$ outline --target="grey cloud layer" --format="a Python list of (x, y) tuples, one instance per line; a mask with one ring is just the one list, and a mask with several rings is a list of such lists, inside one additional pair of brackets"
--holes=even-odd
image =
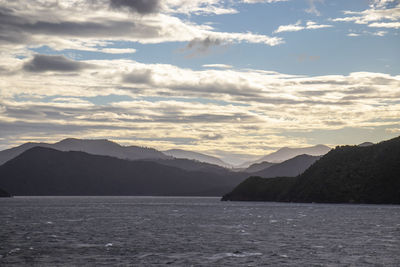
[(118, 9), (123, 8), (127, 8), (131, 11), (137, 12), (141, 14), (148, 14), (158, 12), (160, 8), (160, 0), (111, 0), (109, 5), (113, 8), (117, 8)]
[[(50, 1), (46, 3), (36, 0), (29, 1), (29, 5), (23, 1), (0, 1), (0, 45), (15, 44), (30, 46), (46, 45), (57, 50), (69, 49), (100, 50), (96, 45), (103, 46), (105, 41), (123, 40), (144, 43), (182, 42), (203, 43), (199, 49), (204, 49), (212, 43), (216, 45), (216, 40), (221, 43), (238, 43), (242, 42), (257, 43), (263, 43), (271, 46), (283, 43), (281, 38), (249, 33), (232, 33), (215, 31), (210, 25), (201, 25), (181, 19), (169, 11), (170, 7), (180, 3), (175, 1), (141, 0), (80, 1), (76, 0), (69, 4), (65, 2)], [(202, 7), (202, 1), (183, 1), (180, 5)], [(215, 8), (213, 1), (204, 7)], [(26, 12), (27, 7), (31, 12)]]
[(71, 60), (63, 56), (43, 55), (37, 54), (29, 61), (24, 64), (23, 69), (30, 72), (42, 72), (51, 71), (70, 72), (79, 71), (92, 66), (86, 63), (82, 63), (77, 61)]

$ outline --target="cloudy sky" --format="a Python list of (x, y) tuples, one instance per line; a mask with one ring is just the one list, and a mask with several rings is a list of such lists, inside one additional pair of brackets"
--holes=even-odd
[(26, 0), (16, 1), (0, 0), (0, 150), (28, 141), (57, 141), (67, 137), (90, 138), (107, 138), (122, 144), (153, 147), (160, 150), (179, 148), (216, 155), (232, 163), (253, 159), (284, 146), (299, 147), (317, 144), (335, 145), (360, 143), (366, 141), (376, 142), (400, 135), (400, 4), (398, 0), (206, 0)]

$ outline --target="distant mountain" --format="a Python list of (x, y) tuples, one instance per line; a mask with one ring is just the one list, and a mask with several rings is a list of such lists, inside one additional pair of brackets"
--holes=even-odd
[(293, 177), (298, 175), (302, 173), (322, 156), (312, 156), (303, 154), (295, 157), (291, 159), (285, 161), (281, 163), (278, 163), (263, 170), (251, 174), (254, 176), (259, 176), (265, 178), (280, 177), (284, 176)]
[(365, 147), (370, 146), (375, 144), (371, 142), (370, 142), (364, 142), (360, 144), (357, 146), (363, 147)]
[(148, 148), (135, 146), (122, 146), (114, 142), (107, 140), (87, 140), (81, 139), (69, 138), (53, 144), (45, 143), (26, 143), (17, 147), (1, 151), (0, 152), (0, 165), (17, 156), (27, 150), (34, 147), (38, 146), (51, 148), (62, 151), (80, 151), (92, 154), (112, 156), (116, 158), (133, 160), (153, 158), (156, 159), (165, 159), (170, 158), (161, 152), (152, 148)]
[(327, 146), (323, 145), (316, 145), (316, 146), (301, 148), (292, 148), (286, 147), (282, 148), (277, 151), (263, 157), (258, 160), (259, 162), (266, 161), (274, 163), (279, 163), (297, 156), (300, 155), (305, 154), (313, 156), (319, 156), (323, 155), (327, 153), (332, 149)]
[(172, 150), (163, 151), (164, 154), (171, 156), (175, 158), (181, 158), (195, 160), (202, 162), (208, 163), (221, 166), (227, 168), (231, 167), (229, 164), (216, 157), (196, 152), (183, 150), (179, 149), (170, 149)]
[(244, 172), (249, 173), (254, 173), (263, 170), (272, 166), (276, 164), (277, 163), (273, 163), (265, 161), (264, 162), (256, 163), (255, 163), (251, 165), (247, 168), (243, 170)]
[(287, 160), (303, 154), (314, 156), (320, 156), (328, 153), (331, 149), (330, 147), (323, 145), (316, 145), (316, 146), (301, 148), (293, 148), (285, 147), (278, 150), (274, 152), (262, 157), (257, 160), (253, 161), (245, 162), (235, 167), (239, 169), (247, 168), (252, 165), (259, 163), (265, 162), (274, 163), (280, 163)]
[(184, 195), (217, 196), (232, 190), (234, 186), (245, 179), (235, 174), (229, 175), (221, 175), (216, 173), (197, 171), (188, 171), (150, 161), (136, 161), (124, 160), (112, 157), (88, 154), (84, 152), (62, 152), (54, 149), (41, 147), (33, 147), (0, 166), (0, 187), (15, 195)]
[(11, 195), (7, 192), (0, 188), (0, 197), (11, 197)]
[(291, 202), (345, 203), (400, 204), (400, 137), (399, 137), (373, 145), (364, 147), (356, 146), (341, 146), (332, 150), (316, 162), (302, 174), (296, 177), (284, 177), (268, 179), (257, 177), (250, 177), (240, 184), (230, 193), (225, 195), (222, 200), (278, 201)]

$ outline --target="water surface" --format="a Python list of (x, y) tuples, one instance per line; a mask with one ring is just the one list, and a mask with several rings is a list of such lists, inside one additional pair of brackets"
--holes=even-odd
[(219, 198), (161, 197), (18, 197), (11, 199), (0, 199), (0, 266), (19, 265), (47, 266), (80, 265), (98, 266), (103, 265), (135, 265), (150, 266), (154, 265), (191, 266), (369, 266), (400, 266), (400, 206), (308, 204), (246, 202), (220, 202)]

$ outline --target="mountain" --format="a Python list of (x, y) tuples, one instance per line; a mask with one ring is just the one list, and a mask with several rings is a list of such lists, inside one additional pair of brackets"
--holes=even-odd
[(278, 163), (258, 172), (252, 173), (253, 176), (259, 176), (265, 178), (269, 178), (281, 176), (285, 176), (292, 177), (297, 176), (302, 173), (312, 165), (312, 164), (322, 157), (320, 156), (312, 156), (303, 154), (295, 157), (291, 159), (285, 161), (281, 163)]
[(107, 140), (88, 140), (69, 138), (53, 144), (45, 143), (26, 143), (17, 147), (1, 151), (0, 152), (0, 165), (17, 156), (27, 150), (36, 146), (47, 147), (62, 151), (81, 151), (92, 154), (111, 156), (123, 159), (128, 159), (133, 160), (153, 158), (156, 159), (165, 159), (170, 158), (161, 152), (151, 148), (132, 146), (122, 146), (114, 142)]
[(254, 173), (268, 168), (274, 165), (275, 165), (275, 163), (271, 163), (266, 161), (258, 163), (251, 164), (248, 168), (247, 168), (243, 170), (244, 172), (249, 173)]
[(208, 163), (221, 166), (227, 168), (231, 167), (229, 164), (216, 157), (196, 152), (183, 150), (179, 149), (170, 149), (172, 150), (163, 151), (164, 154), (171, 156), (175, 158), (181, 158), (195, 160), (202, 162)]
[(323, 145), (316, 145), (316, 146), (301, 148), (292, 148), (286, 147), (282, 148), (277, 151), (263, 157), (258, 160), (258, 162), (267, 161), (273, 163), (279, 163), (297, 156), (300, 155), (305, 154), (313, 156), (319, 156), (323, 155), (327, 153), (332, 149), (327, 146)]
[(229, 175), (240, 176), (244, 178), (247, 176), (245, 173), (239, 172), (234, 172), (229, 169), (222, 167), (221, 166), (189, 159), (171, 158), (173, 159), (147, 159), (150, 161), (158, 163), (163, 165), (175, 167), (185, 170), (190, 171), (199, 171), (212, 173), (216, 173), (224, 175)]
[(400, 137), (399, 137), (373, 145), (364, 147), (356, 146), (341, 146), (332, 150), (316, 162), (302, 174), (296, 177), (283, 177), (268, 179), (257, 177), (250, 177), (236, 187), (232, 192), (225, 195), (222, 200), (278, 201), (289, 202), (347, 203), (395, 204), (400, 204)]
[(0, 197), (11, 197), (11, 195), (7, 192), (0, 188)]
[(130, 161), (107, 156), (94, 155), (83, 152), (64, 152), (50, 148), (34, 147), (24, 152), (0, 166), (0, 187), (15, 195), (184, 195), (217, 196), (232, 190), (234, 186), (245, 179), (236, 175), (222, 175), (215, 173), (196, 171), (188, 171), (146, 160)]
[(369, 142), (364, 142), (360, 144), (357, 146), (363, 147), (370, 146), (374, 144), (375, 143)]

